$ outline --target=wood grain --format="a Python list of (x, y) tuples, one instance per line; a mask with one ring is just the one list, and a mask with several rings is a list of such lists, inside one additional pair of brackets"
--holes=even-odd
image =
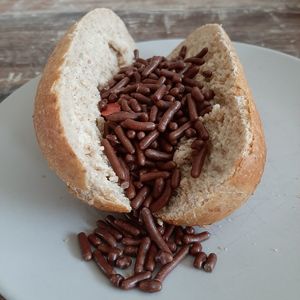
[(196, 27), (206, 23), (222, 23), (225, 29), (233, 40), (254, 44), (275, 49), (296, 56), (300, 57), (300, 0), (275, 1), (243, 0), (214, 0), (162, 1), (158, 0), (108, 1), (85, 0), (80, 3), (74, 0), (38, 0), (34, 1), (8, 0), (0, 0), (0, 101), (9, 95), (16, 88), (40, 74), (49, 54), (57, 41), (64, 33), (68, 27), (88, 11), (96, 7), (109, 7), (114, 9), (126, 23), (130, 32), (137, 41), (164, 38), (184, 37)]

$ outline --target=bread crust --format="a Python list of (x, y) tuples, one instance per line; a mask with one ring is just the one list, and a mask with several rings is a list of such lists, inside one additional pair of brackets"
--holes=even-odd
[(69, 29), (66, 35), (62, 38), (49, 58), (43, 72), (43, 75), (39, 83), (35, 100), (34, 114), (33, 118), (36, 135), (38, 142), (43, 154), (48, 161), (50, 168), (55, 170), (60, 178), (61, 177), (69, 186), (76, 186), (80, 189), (85, 188), (85, 170), (67, 140), (64, 129), (61, 123), (60, 114), (60, 107), (59, 98), (52, 88), (60, 76), (60, 68), (63, 63), (65, 54), (69, 49), (72, 38), (72, 33), (75, 29), (76, 24)]
[[(252, 131), (253, 139), (247, 156), (236, 161), (235, 166), (235, 171), (232, 176), (222, 183), (214, 194), (210, 194), (209, 200), (203, 202), (203, 206), (198, 206), (177, 216), (176, 218), (170, 218), (169, 215), (160, 212), (156, 215), (167, 223), (178, 225), (186, 225), (190, 226), (197, 225), (209, 225), (222, 219), (229, 215), (243, 204), (251, 195), (260, 181), (264, 168), (266, 157), (266, 148), (262, 124), (257, 110), (241, 64), (234, 48), (227, 34), (223, 30), (222, 34), (226, 44), (232, 54), (233, 63), (237, 68), (237, 73), (235, 81), (235, 95), (244, 97), (247, 101), (250, 121), (250, 130)], [(214, 24), (204, 25), (207, 26), (220, 26)], [(199, 201), (201, 201), (201, 197), (199, 194)]]
[(50, 168), (54, 170), (61, 179), (65, 182), (68, 187), (69, 191), (77, 197), (85, 202), (90, 203), (96, 208), (104, 211), (117, 212), (130, 212), (130, 207), (122, 203), (116, 199), (107, 199), (104, 197), (94, 195), (87, 185), (86, 170), (79, 159), (74, 152), (68, 141), (62, 122), (61, 117), (60, 99), (58, 93), (53, 90), (54, 85), (60, 77), (61, 73), (61, 67), (63, 64), (65, 55), (68, 51), (73, 38), (73, 34), (76, 29), (77, 24), (74, 24), (67, 32), (57, 45), (49, 58), (38, 86), (35, 101), (33, 120), (35, 130), (38, 143), (44, 156), (47, 160)]

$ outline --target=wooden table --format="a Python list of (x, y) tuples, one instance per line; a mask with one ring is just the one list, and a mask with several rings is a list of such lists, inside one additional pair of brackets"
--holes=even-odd
[(275, 49), (296, 56), (300, 57), (300, 0), (211, 0), (124, 0), (87, 0), (83, 1), (71, 0), (0, 0), (0, 101), (7, 97), (11, 92), (24, 83), (40, 74), (48, 56), (57, 41), (63, 34), (67, 28), (89, 10), (98, 7), (109, 7), (113, 9), (122, 17), (134, 38), (138, 41), (152, 39), (183, 37), (199, 25), (211, 22), (222, 23), (233, 40), (254, 44)]

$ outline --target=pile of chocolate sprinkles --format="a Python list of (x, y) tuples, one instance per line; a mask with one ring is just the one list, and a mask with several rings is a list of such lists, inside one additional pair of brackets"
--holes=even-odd
[[(119, 179), (120, 185), (131, 202), (132, 212), (125, 215), (125, 219), (117, 219), (111, 215), (97, 222), (97, 228), (88, 236), (82, 232), (78, 236), (83, 258), (87, 261), (93, 259), (114, 286), (127, 290), (136, 287), (145, 292), (156, 292), (161, 290), (163, 280), (179, 263), (188, 254), (194, 256), (194, 267), (211, 273), (217, 261), (216, 253), (207, 255), (203, 252), (201, 243), (210, 237), (208, 232), (195, 233), (195, 228), (170, 225), (156, 219), (153, 214), (167, 205), (173, 193), (180, 184), (181, 173), (173, 158), (181, 138), (193, 139), (191, 161), (191, 176), (195, 178), (199, 177), (205, 160), (209, 152), (209, 134), (199, 117), (211, 111), (214, 92), (208, 89), (204, 89), (202, 84), (194, 78), (200, 71), (205, 81), (209, 81), (213, 75), (210, 70), (205, 70), (205, 59), (208, 49), (204, 47), (196, 56), (186, 58), (187, 47), (183, 46), (176, 58), (169, 60), (162, 56), (155, 56), (146, 60), (139, 57), (138, 49), (134, 51), (135, 60), (132, 66), (121, 68), (105, 89), (100, 90), (101, 98), (99, 109), (105, 120), (102, 144), (106, 156)], [(135, 257), (133, 275), (126, 278), (116, 272), (115, 268), (126, 269), (132, 265), (132, 257)]]

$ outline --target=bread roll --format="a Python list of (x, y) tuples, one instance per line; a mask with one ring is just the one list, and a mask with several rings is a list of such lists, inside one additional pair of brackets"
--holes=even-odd
[[(104, 119), (100, 116), (97, 104), (100, 98), (97, 86), (104, 87), (122, 66), (132, 64), (133, 58), (134, 43), (121, 19), (108, 9), (96, 9), (86, 15), (67, 32), (55, 49), (46, 66), (38, 88), (35, 102), (34, 123), (38, 142), (50, 166), (67, 185), (72, 193), (90, 205), (105, 211), (127, 212), (131, 210), (129, 200), (125, 197), (123, 189), (119, 186), (117, 177), (103, 152), (101, 142)], [(157, 213), (158, 217), (167, 222), (180, 225), (206, 225), (222, 219), (236, 209), (252, 194), (262, 175), (266, 153), (263, 133), (260, 120), (240, 63), (230, 40), (220, 25), (213, 24), (200, 27), (193, 32), (171, 53), (171, 57), (175, 56), (184, 43), (188, 48), (187, 56), (193, 56), (204, 47), (208, 47), (207, 62), (203, 67), (213, 71), (213, 78), (205, 85), (216, 93), (213, 111), (202, 118), (210, 134), (211, 150), (200, 177), (195, 179), (190, 176), (190, 140), (182, 139), (174, 157), (182, 172), (182, 179), (179, 187), (167, 206)], [(202, 79), (200, 72), (197, 79)]]

